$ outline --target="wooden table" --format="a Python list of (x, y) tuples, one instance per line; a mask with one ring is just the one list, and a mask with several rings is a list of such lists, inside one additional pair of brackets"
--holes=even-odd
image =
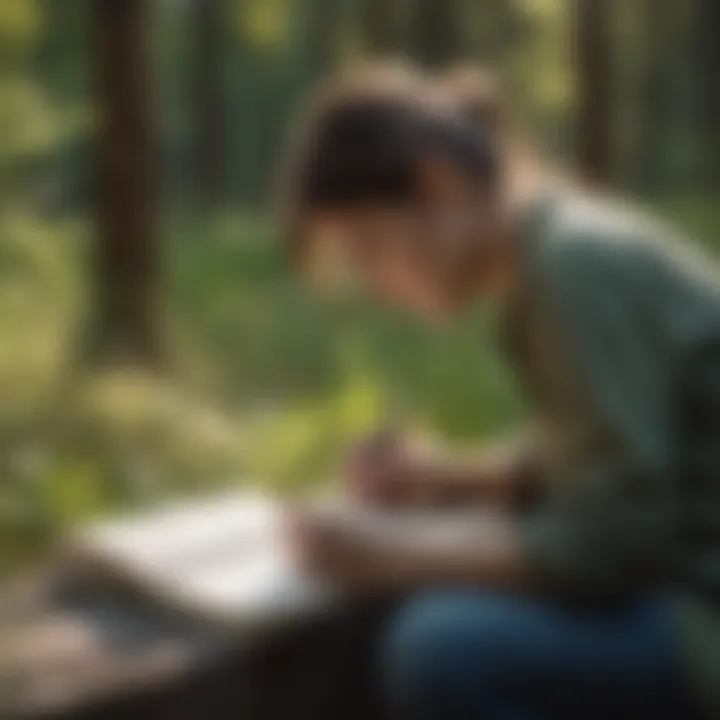
[(335, 718), (371, 720), (380, 716), (372, 680), (373, 652), (380, 628), (390, 609), (387, 604), (349, 606), (253, 640), (206, 627), (185, 619), (170, 617), (131, 598), (119, 598), (69, 587), (61, 578), (51, 577), (19, 587), (4, 597), (0, 701), (5, 711), (0, 716), (20, 720), (80, 720), (193, 720), (197, 718), (243, 720), (319, 720)]

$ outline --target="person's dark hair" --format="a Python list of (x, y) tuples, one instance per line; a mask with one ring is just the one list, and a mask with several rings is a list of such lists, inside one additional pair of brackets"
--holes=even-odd
[(445, 80), (426, 79), (409, 70), (381, 66), (344, 76), (331, 82), (313, 103), (291, 151), (291, 161), (284, 177), (284, 200), (288, 235), (293, 253), (302, 254), (304, 244), (299, 228), (304, 217), (317, 210), (346, 208), (373, 202), (392, 204), (413, 202), (418, 190), (418, 166), (422, 158), (435, 154), (452, 161), (478, 184), (495, 183), (499, 175), (498, 117), (500, 113), (496, 86), (490, 84), (485, 73), (455, 72)]

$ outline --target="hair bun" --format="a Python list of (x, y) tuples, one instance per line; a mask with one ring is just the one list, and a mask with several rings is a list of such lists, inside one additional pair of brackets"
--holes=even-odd
[(464, 118), (475, 124), (480, 125), (487, 131), (501, 133), (506, 127), (506, 105), (501, 82), (494, 72), (481, 66), (463, 65), (450, 70), (439, 78), (438, 87), (441, 96)]

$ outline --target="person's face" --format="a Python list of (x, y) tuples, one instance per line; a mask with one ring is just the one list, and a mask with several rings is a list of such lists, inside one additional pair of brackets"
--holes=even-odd
[(427, 256), (428, 233), (416, 209), (400, 208), (363, 207), (324, 215), (316, 223), (316, 239), (317, 259), (325, 275), (356, 286), (385, 303), (425, 315), (437, 315), (441, 310), (442, 299), (436, 286), (436, 280)]
[(312, 220), (312, 237), (316, 259), (326, 275), (352, 280), (375, 297), (388, 304), (437, 320), (446, 319), (457, 309), (460, 283), (465, 281), (469, 270), (468, 264), (482, 262), (478, 249), (497, 229), (494, 208), (476, 193), (470, 193), (460, 180), (436, 177), (427, 181), (417, 202), (402, 206), (371, 204), (355, 208), (318, 213)]

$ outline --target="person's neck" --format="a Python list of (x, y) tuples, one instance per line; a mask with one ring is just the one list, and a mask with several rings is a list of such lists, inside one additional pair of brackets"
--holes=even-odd
[(520, 226), (513, 222), (509, 221), (501, 229), (493, 243), (488, 244), (485, 253), (485, 257), (478, 266), (478, 276), (476, 282), (476, 294), (481, 294), (494, 300), (501, 301), (514, 294), (517, 281), (517, 274), (518, 256), (522, 240)]
[(549, 180), (539, 169), (527, 170), (524, 173), (506, 184), (494, 230), (487, 233), (487, 227), (479, 229), (473, 252), (469, 256), (459, 260), (451, 278), (447, 278), (447, 291), (453, 314), (481, 298), (489, 299), (503, 303), (515, 296), (520, 289), (520, 259), (527, 233), (527, 220), (547, 192), (546, 187)]
[(481, 281), (494, 297), (502, 301), (517, 295), (521, 281), (520, 269), (523, 246), (527, 240), (529, 220), (548, 193), (548, 185), (553, 182), (551, 178), (540, 170), (539, 166), (531, 166), (506, 184), (503, 206), (503, 219), (498, 242), (494, 243), (490, 251), (490, 259), (487, 265), (486, 275)]
[(515, 231), (515, 226), (503, 225), (490, 235), (486, 234), (475, 243), (472, 252), (458, 260), (443, 277), (441, 294), (445, 299), (445, 315), (448, 319), (457, 315), (479, 300), (502, 300), (514, 292), (516, 259), (516, 252), (521, 239)]

